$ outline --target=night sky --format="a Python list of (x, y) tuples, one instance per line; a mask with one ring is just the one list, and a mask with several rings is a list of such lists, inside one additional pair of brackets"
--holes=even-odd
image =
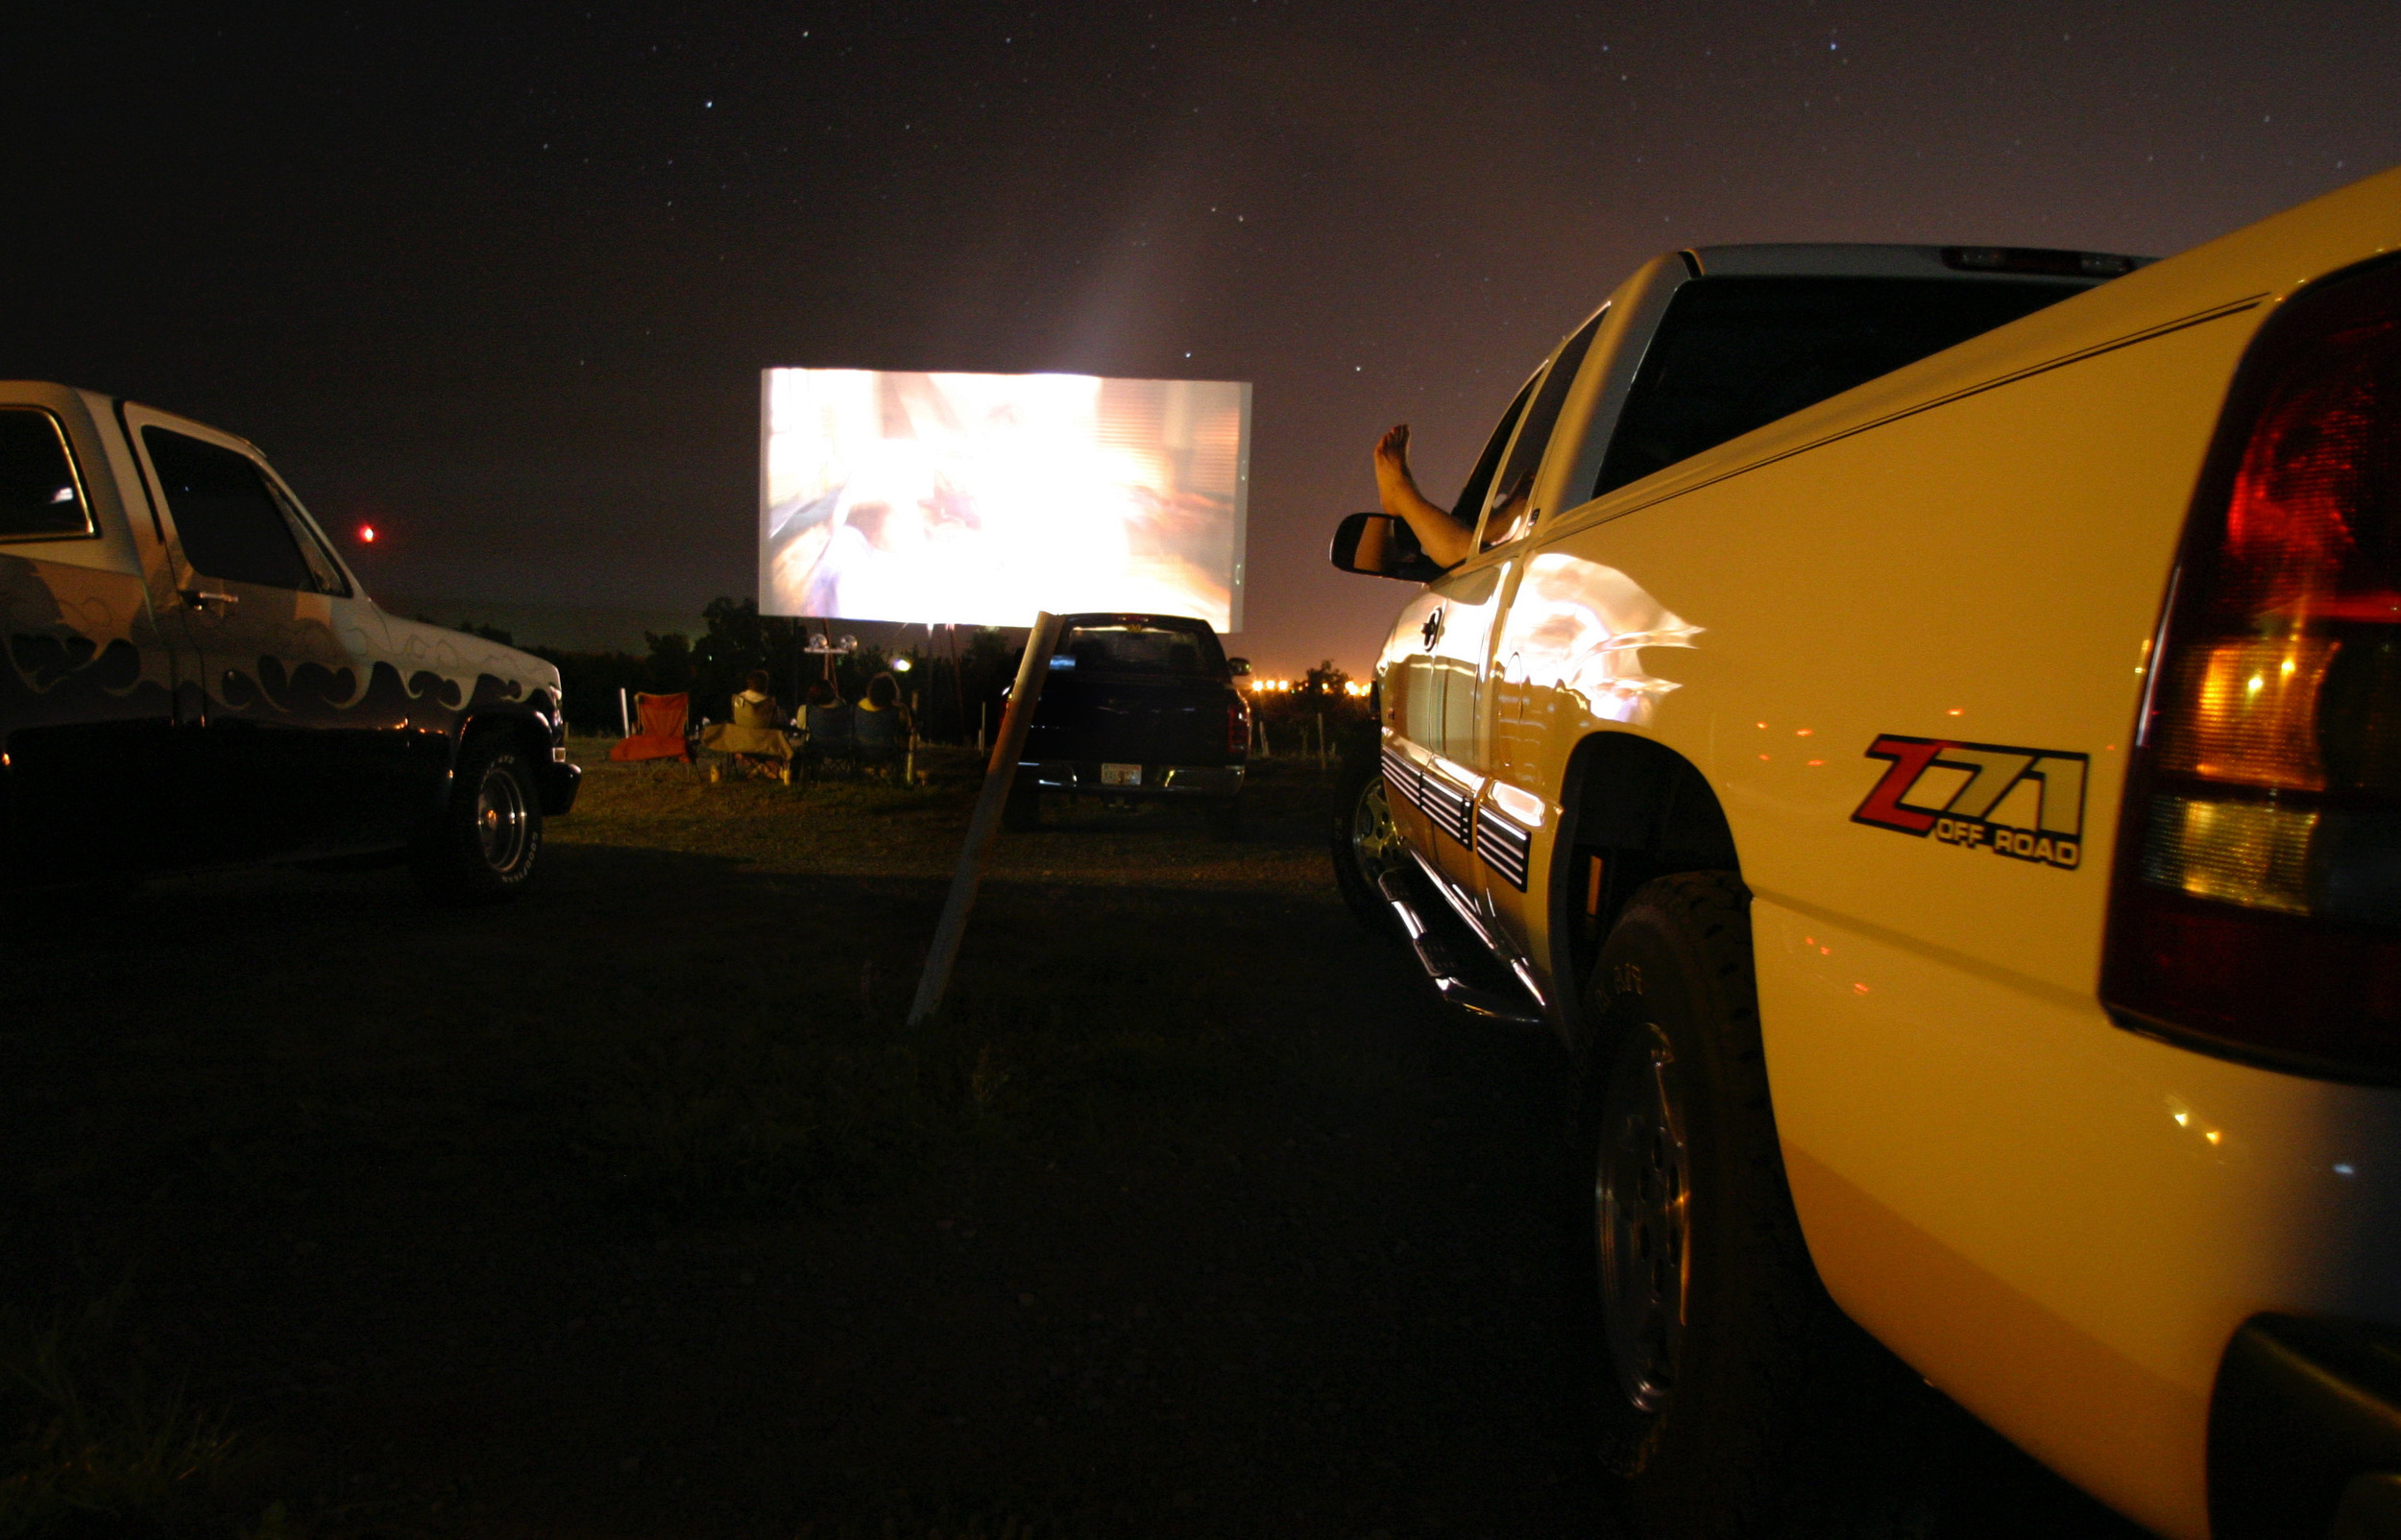
[[(1405, 590), (1329, 570), (1322, 554), (1334, 516), (1373, 503), (1368, 448), (1391, 421), (1417, 424), (1420, 475), (1444, 498), (1524, 372), (1642, 258), (1681, 245), (1769, 239), (2006, 243), (2168, 254), (2401, 160), (2401, 6), (1280, 4), (1204, 7), (801, 5), (751, 12), (510, 8), (440, 26), (412, 7), (286, 9), (250, 18), (67, 6), (12, 13), (5, 113), (11, 147), (0, 374), (61, 379), (186, 413), (256, 441), (352, 553), (373, 591), (472, 614), (477, 605), (602, 606), (692, 617), (712, 595), (754, 593), (758, 370), (787, 364), (1249, 379), (1256, 383), (1246, 653), (1277, 672), (1330, 655), (1358, 672)], [(371, 518), (386, 538), (362, 551), (350, 532)]]

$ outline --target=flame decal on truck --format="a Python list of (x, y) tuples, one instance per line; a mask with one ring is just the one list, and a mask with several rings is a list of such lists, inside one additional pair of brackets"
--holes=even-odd
[[(1854, 822), (1922, 837), (1931, 834), (1938, 842), (2063, 869), (2080, 866), (2082, 815), (2089, 757), (2080, 753), (1882, 734), (1864, 751), (1867, 757), (1888, 761), (1888, 767), (1851, 815)], [(2031, 827), (1995, 817), (2006, 805), (2030, 818)]]

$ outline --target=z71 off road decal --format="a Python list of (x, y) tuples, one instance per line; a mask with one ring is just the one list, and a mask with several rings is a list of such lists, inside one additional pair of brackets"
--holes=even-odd
[[(1886, 734), (1879, 736), (1864, 753), (1891, 765), (1852, 815), (1853, 821), (1962, 847), (2065, 869), (2080, 865), (2084, 790), (2089, 756), (2079, 753)], [(2032, 823), (1996, 821), (1995, 813)]]

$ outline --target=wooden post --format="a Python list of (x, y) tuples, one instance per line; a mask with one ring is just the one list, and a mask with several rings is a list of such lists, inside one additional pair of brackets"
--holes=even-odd
[(908, 1020), (912, 1026), (929, 1019), (941, 1004), (1002, 811), (1014, 783), (1024, 742), (1060, 632), (1060, 617), (1042, 611), (1035, 618), (1003, 718), (944, 907), (934, 936)]
[(630, 720), (630, 708), (628, 702), (628, 692), (625, 686), (620, 686), (620, 712), (622, 736), (631, 738)]
[(964, 716), (963, 670), (957, 637), (957, 624), (952, 622), (947, 628), (950, 659), (953, 670), (955, 701), (957, 709), (958, 730), (963, 740), (965, 734)]

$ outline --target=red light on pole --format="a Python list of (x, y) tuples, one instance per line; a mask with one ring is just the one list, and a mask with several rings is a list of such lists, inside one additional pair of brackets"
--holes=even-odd
[(376, 538), (376, 530), (370, 524), (362, 524), (358, 531), (358, 540), (364, 543), (373, 543)]

